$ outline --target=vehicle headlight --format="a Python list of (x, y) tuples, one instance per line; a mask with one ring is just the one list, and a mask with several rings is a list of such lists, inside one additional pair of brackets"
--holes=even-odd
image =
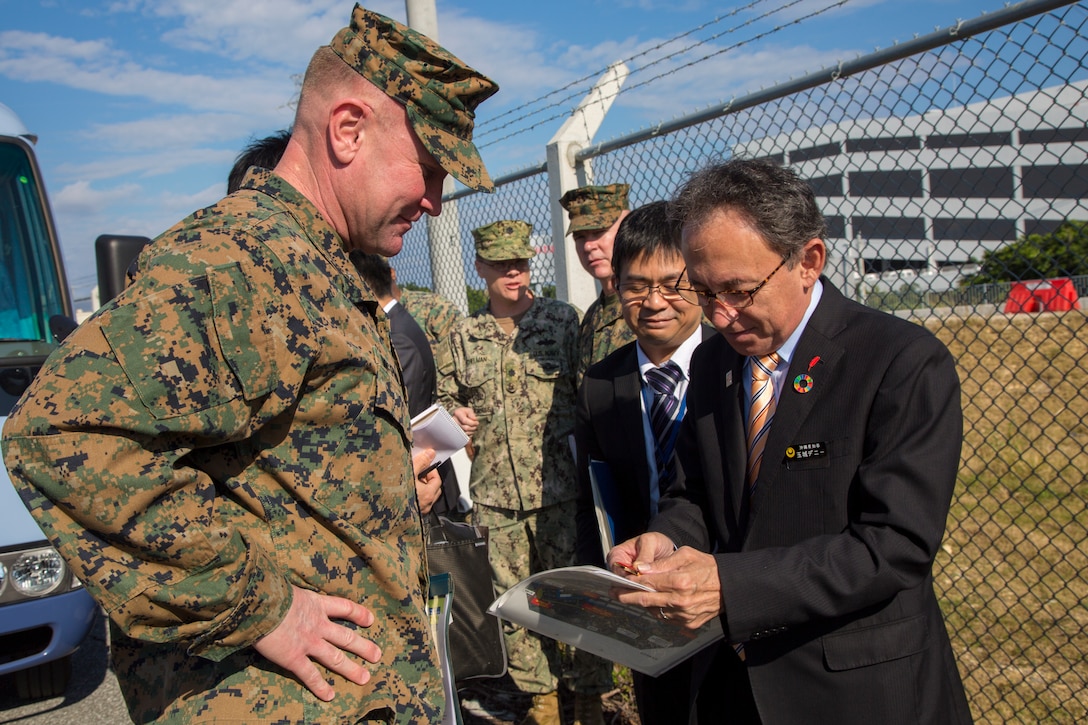
[(0, 562), (0, 593), (3, 593), (5, 586), (7, 582), (7, 572), (6, 568), (2, 562)]
[(22, 553), (8, 571), (12, 585), (24, 595), (34, 597), (46, 595), (56, 589), (64, 580), (65, 566), (63, 560), (54, 549), (46, 548)]

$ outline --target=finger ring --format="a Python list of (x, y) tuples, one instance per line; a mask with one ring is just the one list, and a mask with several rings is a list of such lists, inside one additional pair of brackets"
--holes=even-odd
[(662, 607), (659, 607), (659, 613), (662, 620), (668, 620), (669, 618), (668, 616)]

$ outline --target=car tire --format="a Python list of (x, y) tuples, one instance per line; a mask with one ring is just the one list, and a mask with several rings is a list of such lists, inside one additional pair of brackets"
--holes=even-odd
[(17, 693), (20, 698), (26, 700), (36, 700), (60, 696), (64, 694), (71, 676), (72, 668), (71, 655), (66, 657), (29, 668), (15, 673)]

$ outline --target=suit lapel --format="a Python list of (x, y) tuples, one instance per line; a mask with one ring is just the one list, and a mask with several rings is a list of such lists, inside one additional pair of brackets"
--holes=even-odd
[(787, 447), (800, 443), (817, 442), (797, 440), (798, 432), (812, 411), (822, 400), (830, 388), (829, 381), (833, 380), (845, 350), (832, 339), (845, 327), (840, 314), (842, 297), (825, 279), (823, 296), (801, 336), (792, 358), (772, 422), (757, 483), (751, 504), (751, 517), (757, 516), (762, 501), (773, 486), (786, 484), (781, 480), (785, 470), (781, 464)]
[(726, 490), (729, 492), (733, 515), (737, 521), (737, 526), (742, 530), (747, 517), (744, 474), (747, 463), (747, 442), (744, 432), (744, 419), (746, 415), (744, 408), (744, 357), (733, 354), (733, 366), (727, 370), (724, 391), (725, 397), (720, 406), (723, 418), (719, 427), (722, 436), (721, 451), (739, 451), (740, 455), (727, 456), (725, 462)]

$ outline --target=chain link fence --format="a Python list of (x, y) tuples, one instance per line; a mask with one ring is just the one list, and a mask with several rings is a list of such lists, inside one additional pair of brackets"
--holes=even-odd
[[(1085, 722), (1088, 718), (1088, 488), (1088, 343), (1085, 315), (1088, 272), (1088, 8), (1085, 3), (1027, 2), (949, 30), (723, 106), (715, 112), (583, 152), (581, 162), (592, 164), (594, 183), (629, 182), (633, 206), (669, 196), (695, 168), (732, 155), (774, 158), (795, 168), (812, 183), (829, 223), (829, 275), (833, 283), (860, 302), (902, 315), (932, 329), (956, 355), (962, 382), (965, 436), (961, 473), (935, 578), (974, 716), (980, 722)], [(496, 195), (464, 194), (456, 198), (468, 286), (483, 288), (472, 268), (471, 229), (501, 218), (524, 218), (539, 232), (541, 249), (532, 271), (537, 289), (555, 284), (549, 252), (551, 218), (544, 166), (500, 180)], [(402, 271), (401, 277), (431, 287), (428, 269)]]

